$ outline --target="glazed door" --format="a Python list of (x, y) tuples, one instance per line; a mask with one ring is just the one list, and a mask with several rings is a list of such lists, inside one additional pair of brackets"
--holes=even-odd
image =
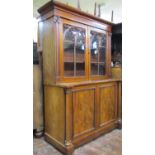
[(87, 45), (86, 41), (87, 35), (87, 27), (81, 24), (73, 22), (64, 19), (62, 20), (61, 31), (63, 32), (60, 32), (61, 36), (60, 37), (61, 41), (61, 45), (60, 52), (62, 56), (61, 62), (60, 67), (61, 65), (61, 76), (64, 82), (65, 81), (70, 81), (68, 82), (84, 80), (87, 78), (88, 74), (87, 67), (86, 67), (88, 62), (87, 61), (87, 54), (88, 54), (86, 46)]
[(90, 67), (89, 71), (90, 79), (95, 79), (95, 80), (99, 79), (103, 79), (108, 76), (108, 64), (110, 53), (108, 46), (108, 32), (105, 31), (100, 29), (94, 28), (89, 28), (89, 32), (88, 30), (89, 36), (89, 65)]

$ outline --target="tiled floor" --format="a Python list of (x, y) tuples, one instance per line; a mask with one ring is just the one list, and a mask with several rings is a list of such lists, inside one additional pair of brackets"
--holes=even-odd
[[(78, 148), (74, 151), (73, 155), (120, 155), (122, 154), (121, 149), (122, 151), (122, 131), (117, 129), (115, 129), (115, 130), (100, 137), (91, 142), (84, 145)], [(62, 153), (61, 153), (51, 145), (47, 143), (44, 139), (45, 138), (34, 138), (33, 150), (33, 155), (62, 155)]]

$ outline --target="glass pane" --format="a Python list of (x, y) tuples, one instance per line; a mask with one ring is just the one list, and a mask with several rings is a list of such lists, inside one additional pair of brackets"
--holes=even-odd
[(99, 75), (104, 75), (105, 73), (105, 66), (102, 62), (102, 64), (99, 64)]
[[(78, 27), (73, 26), (66, 24), (64, 26), (64, 58), (64, 62), (73, 62), (73, 68), (74, 72), (73, 76), (77, 76), (86, 74), (85, 73), (85, 41), (85, 29)], [(82, 63), (80, 64), (75, 64), (77, 63)], [(64, 68), (65, 70), (68, 68)]]
[(77, 63), (76, 66), (76, 75), (78, 76), (82, 76), (86, 73), (84, 71), (85, 69), (85, 63)]
[(91, 66), (91, 75), (98, 75), (98, 64), (96, 63), (92, 63)]
[(105, 62), (105, 55), (106, 57), (105, 52), (106, 54), (105, 48), (100, 48), (99, 51), (99, 62)]
[(98, 62), (98, 42), (97, 37), (92, 31), (91, 33), (91, 37), (90, 40), (91, 38), (91, 43), (90, 47), (91, 51), (91, 62)]
[(74, 62), (74, 54), (72, 49), (74, 48), (74, 45), (70, 45), (66, 43), (65, 42), (64, 51), (64, 61), (67, 62)]
[(64, 75), (67, 76), (74, 76), (74, 63), (66, 62), (64, 64)]
[(77, 42), (76, 49), (76, 62), (84, 62), (85, 60), (85, 55), (84, 54), (85, 50), (84, 43), (82, 41), (78, 41), (80, 42)]
[(105, 69), (106, 53), (106, 34), (93, 31), (90, 32), (90, 37), (91, 45), (90, 43), (91, 55), (91, 59), (90, 57), (91, 63), (91, 74), (94, 75), (104, 75), (105, 73)]
[(72, 32), (70, 31), (71, 27), (69, 27), (66, 25), (64, 25), (64, 61), (67, 62), (73, 62), (74, 60), (74, 36)]
[(76, 31), (75, 40), (76, 55), (76, 62), (84, 62), (85, 58), (85, 33), (84, 29), (80, 28), (79, 27)]
[(99, 41), (99, 61), (101, 62), (105, 62), (105, 58), (106, 48), (106, 35), (104, 34), (100, 34)]

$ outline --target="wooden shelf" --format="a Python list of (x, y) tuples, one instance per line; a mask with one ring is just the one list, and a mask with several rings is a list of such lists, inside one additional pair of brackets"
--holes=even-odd
[(103, 62), (91, 62), (91, 64), (95, 64), (104, 65), (106, 64)]
[[(65, 45), (65, 43), (72, 44), (73, 44), (74, 46), (75, 42), (71, 40), (65, 40), (63, 41)], [(76, 42), (76, 45), (82, 45), (82, 43)]]
[(67, 62), (73, 62), (74, 64), (74, 58), (66, 57), (64, 57), (64, 63)]
[(91, 61), (91, 64), (98, 64), (98, 62), (96, 61)]
[[(65, 70), (64, 75), (65, 76), (69, 76), (67, 77), (71, 76), (74, 76), (74, 71), (72, 70)], [(81, 70), (77, 70), (76, 73), (75, 77), (76, 75), (76, 77), (80, 76), (84, 76), (85, 75), (85, 71)]]
[(86, 73), (82, 70), (77, 70), (76, 72), (76, 76), (84, 76), (85, 74)]
[(98, 62), (98, 58), (94, 59), (91, 58), (91, 62)]
[(69, 70), (67, 72), (65, 69), (64, 74), (64, 76), (70, 76), (68, 77), (73, 76), (74, 76), (74, 71), (72, 70), (73, 71)]
[[(70, 52), (65, 52), (64, 55), (64, 62), (74, 62), (74, 55)], [(85, 62), (84, 55), (85, 54), (76, 54), (76, 58), (75, 62), (77, 62), (81, 63)]]
[[(74, 63), (74, 61), (70, 60), (65, 60), (64, 63)], [(79, 61), (76, 61), (76, 65), (78, 63), (85, 63), (85, 61), (81, 61), (83, 60)]]

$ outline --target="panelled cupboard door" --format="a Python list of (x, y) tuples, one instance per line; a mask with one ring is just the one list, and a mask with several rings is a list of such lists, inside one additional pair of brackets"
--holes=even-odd
[(95, 88), (82, 88), (73, 91), (73, 125), (73, 137), (75, 137), (83, 134), (93, 130), (95, 127), (95, 113), (94, 115), (95, 105)]
[(88, 75), (87, 66), (88, 60), (87, 56), (88, 54), (86, 46), (87, 44), (87, 26), (83, 25), (79, 23), (73, 22), (68, 20), (62, 19), (60, 24), (60, 28), (59, 28), (61, 32), (60, 33), (60, 56), (61, 54), (60, 61), (60, 70), (61, 78), (62, 80), (67, 82), (67, 79), (70, 83), (70, 81), (86, 80)]
[(116, 120), (117, 116), (117, 85), (115, 84), (106, 84), (108, 85), (99, 86), (99, 110), (100, 108), (99, 112), (100, 122), (100, 126), (102, 126), (115, 120)]
[(108, 46), (108, 32), (100, 29), (96, 28), (89, 27), (88, 29), (89, 43), (89, 71), (90, 79), (94, 79), (95, 80), (99, 79), (103, 79), (107, 77), (108, 75), (108, 64), (107, 66), (109, 59), (109, 51), (110, 53)]

